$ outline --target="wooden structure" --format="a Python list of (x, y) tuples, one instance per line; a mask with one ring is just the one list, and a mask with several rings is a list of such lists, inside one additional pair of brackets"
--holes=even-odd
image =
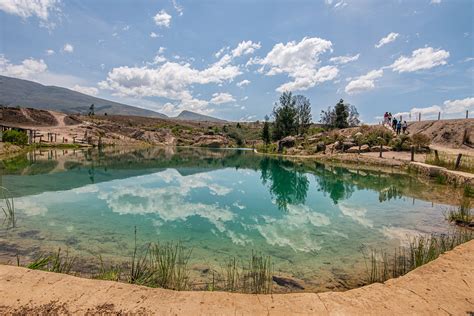
[(14, 125), (6, 125), (5, 123), (1, 123), (3, 124), (0, 124), (0, 141), (3, 141), (3, 133), (6, 131), (10, 130), (14, 130), (26, 133), (28, 137), (28, 144), (47, 142), (48, 142), (52, 143), (57, 141), (57, 137), (58, 135), (57, 133), (47, 132), (46, 138), (43, 142), (43, 137), (45, 137), (39, 130), (28, 128), (19, 127)]

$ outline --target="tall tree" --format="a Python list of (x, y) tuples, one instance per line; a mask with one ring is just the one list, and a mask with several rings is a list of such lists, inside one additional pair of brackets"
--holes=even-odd
[(95, 108), (94, 104), (91, 104), (90, 108), (89, 109), (89, 116), (93, 116), (95, 115), (94, 108)]
[(323, 109), (321, 112), (321, 117), (320, 122), (328, 127), (335, 128), (341, 128), (358, 126), (360, 123), (359, 114), (355, 106), (346, 103), (341, 99), (334, 108), (330, 107), (325, 111)]
[(268, 123), (269, 117), (267, 116), (265, 116), (265, 120), (262, 132), (262, 138), (266, 146), (267, 145), (269, 144), (271, 139), (270, 140), (270, 136), (269, 121)]
[(296, 108), (296, 102), (293, 97), (291, 92), (284, 92), (280, 97), (279, 104), (275, 104), (273, 111), (273, 115), (275, 119), (274, 127), (273, 132), (273, 136), (274, 140), (278, 140), (287, 136), (297, 134), (298, 130), (298, 112)]
[(353, 105), (347, 104), (346, 106), (349, 114), (348, 119), (348, 123), (350, 127), (354, 127), (360, 125), (359, 114), (357, 108)]
[(302, 95), (296, 95), (294, 98), (297, 111), (298, 115), (298, 130), (299, 134), (303, 134), (307, 132), (308, 129), (311, 124), (312, 118), (311, 111), (311, 107), (310, 100), (304, 96)]
[(335, 127), (338, 128), (345, 128), (349, 126), (348, 120), (349, 114), (346, 106), (343, 99), (339, 99), (341, 100), (336, 104), (335, 109)]

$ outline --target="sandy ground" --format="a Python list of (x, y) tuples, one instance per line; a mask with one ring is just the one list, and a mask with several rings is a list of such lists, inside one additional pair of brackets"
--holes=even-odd
[(11, 266), (0, 266), (0, 314), (84, 314), (88, 313), (115, 314), (131, 313), (137, 314), (176, 315), (308, 315), (312, 314), (325, 315), (451, 315), (465, 315), (474, 311), (474, 241), (470, 241), (443, 255), (439, 258), (399, 278), (387, 281), (383, 284), (375, 284), (344, 292), (309, 293), (266, 295), (253, 295), (218, 292), (179, 292), (161, 289), (155, 289), (108, 281), (93, 280)]

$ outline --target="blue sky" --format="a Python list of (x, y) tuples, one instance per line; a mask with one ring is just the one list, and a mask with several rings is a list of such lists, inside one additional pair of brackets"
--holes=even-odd
[(286, 89), (311, 99), (314, 121), (319, 120), (319, 113), (342, 98), (357, 107), (364, 122), (376, 122), (385, 110), (414, 117), (420, 112), (427, 118), (441, 110), (443, 117), (462, 117), (465, 110), (474, 110), (474, 55), (473, 26), (474, 2), (469, 0), (410, 0), (386, 1), (372, 0), (252, 1), (248, 0), (194, 1), (115, 1), (1, 0), (0, 5), (0, 74), (37, 81), (44, 84), (61, 86), (109, 99), (174, 115), (185, 109), (233, 120), (257, 120), (269, 114), (280, 93)]

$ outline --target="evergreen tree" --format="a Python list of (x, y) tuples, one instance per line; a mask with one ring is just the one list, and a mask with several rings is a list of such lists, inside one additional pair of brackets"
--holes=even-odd
[(275, 104), (273, 111), (273, 115), (275, 119), (274, 127), (273, 132), (273, 139), (278, 140), (290, 135), (295, 135), (298, 131), (298, 112), (296, 108), (296, 102), (293, 97), (291, 92), (284, 92), (280, 97), (279, 104)]
[(321, 112), (321, 117), (320, 122), (326, 126), (332, 128), (342, 128), (358, 126), (360, 123), (359, 114), (355, 106), (346, 103), (341, 99), (334, 108), (330, 107), (325, 111), (323, 109)]
[(300, 135), (305, 134), (311, 124), (312, 119), (311, 110), (311, 105), (309, 99), (302, 95), (297, 95), (294, 97), (298, 115), (298, 131)]
[(268, 116), (265, 116), (265, 120), (262, 132), (262, 138), (266, 146), (267, 145), (269, 144), (271, 139), (270, 138), (270, 132), (269, 127)]
[(335, 109), (335, 127), (338, 128), (345, 128), (349, 126), (348, 120), (349, 114), (346, 106), (344, 103), (343, 99), (339, 99), (341, 100), (336, 104)]
[(93, 116), (95, 115), (94, 108), (95, 108), (94, 104), (91, 104), (90, 108), (89, 109), (89, 116)]

